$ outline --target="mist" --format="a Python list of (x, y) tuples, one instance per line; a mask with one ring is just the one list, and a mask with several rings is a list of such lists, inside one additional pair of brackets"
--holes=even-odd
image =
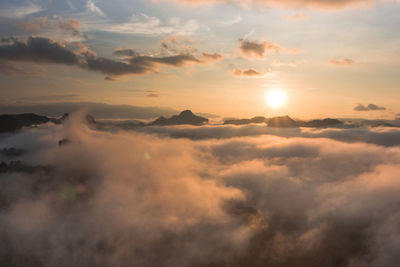
[[(398, 143), (400, 132), (394, 129), (342, 129), (320, 130), (287, 129), (273, 130), (258, 126), (228, 127), (222, 126), (180, 127), (147, 127), (139, 131), (100, 131), (92, 129), (85, 124), (81, 113), (75, 113), (62, 125), (46, 124), (33, 128), (26, 128), (16, 134), (0, 137), (0, 149), (16, 148), (20, 153), (1, 153), (0, 184), (0, 266), (395, 266), (399, 260), (400, 186), (400, 149)], [(70, 141), (59, 145), (61, 139)]]

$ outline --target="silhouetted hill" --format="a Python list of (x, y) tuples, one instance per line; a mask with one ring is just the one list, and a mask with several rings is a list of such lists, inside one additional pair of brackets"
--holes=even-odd
[[(27, 113), (23, 114), (10, 114), (0, 115), (0, 132), (14, 132), (24, 127), (30, 127), (50, 122), (57, 124), (61, 124), (65, 122), (69, 118), (69, 114), (65, 113), (62, 117), (58, 118), (49, 118), (45, 116), (39, 115), (32, 113)], [(96, 126), (97, 122), (95, 121), (94, 117), (90, 115), (85, 115), (85, 122), (89, 125)]]
[(298, 127), (296, 121), (291, 118), (288, 116), (279, 116), (281, 117), (276, 117), (270, 118), (266, 120), (267, 124), (268, 127), (285, 128), (289, 128)]
[(334, 127), (343, 124), (340, 120), (328, 118), (320, 120), (302, 121), (294, 120), (288, 116), (284, 116), (269, 118), (267, 118), (260, 116), (249, 119), (232, 119), (224, 121), (224, 124), (243, 125), (254, 123), (266, 123), (270, 127), (282, 128), (299, 127)]
[(148, 125), (156, 125), (160, 126), (173, 125), (181, 125), (185, 124), (196, 125), (200, 125), (208, 122), (208, 119), (206, 118), (194, 115), (190, 110), (184, 110), (186, 111), (182, 111), (179, 115), (175, 115), (169, 118), (166, 118), (162, 116), (157, 119)]
[(327, 119), (317, 120), (313, 120), (305, 122), (301, 121), (297, 121), (297, 125), (301, 127), (331, 127), (339, 125), (343, 123), (341, 121), (336, 119), (326, 118)]
[(7, 115), (9, 114), (4, 115), (0, 115), (0, 132), (13, 132), (22, 128), (23, 127), (27, 127), (35, 125), (37, 125), (49, 122), (50, 120), (48, 117), (44, 116), (37, 115), (32, 113), (24, 113), (26, 114)]
[(249, 119), (236, 119), (228, 120), (224, 121), (225, 126), (226, 125), (230, 124), (237, 125), (242, 125), (254, 123), (265, 123), (267, 118), (260, 116)]

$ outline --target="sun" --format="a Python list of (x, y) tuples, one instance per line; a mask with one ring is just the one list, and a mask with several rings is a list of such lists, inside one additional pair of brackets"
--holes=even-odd
[(266, 96), (266, 100), (268, 105), (273, 108), (278, 108), (284, 105), (284, 104), (286, 100), (286, 95), (283, 91), (278, 89), (274, 89), (274, 90), (269, 91)]

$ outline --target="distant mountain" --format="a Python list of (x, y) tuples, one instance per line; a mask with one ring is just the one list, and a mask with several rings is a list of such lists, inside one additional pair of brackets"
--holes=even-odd
[(91, 102), (60, 102), (56, 103), (32, 103), (8, 105), (4, 104), (0, 105), (0, 114), (14, 114), (29, 113), (42, 114), (49, 117), (56, 117), (64, 113), (72, 113), (79, 110), (88, 110), (86, 111), (98, 119), (153, 119), (160, 115), (167, 116), (171, 116), (178, 113), (179, 111), (171, 108), (157, 107), (148, 107), (125, 105), (115, 105)]
[(206, 118), (194, 115), (191, 110), (184, 110), (186, 111), (182, 111), (179, 115), (175, 115), (169, 118), (166, 118), (162, 116), (157, 119), (149, 124), (150, 125), (164, 126), (171, 125), (181, 125), (185, 124), (194, 125), (200, 125), (208, 122), (208, 119)]
[(314, 128), (323, 127), (334, 127), (343, 124), (340, 120), (328, 118), (320, 120), (302, 121), (293, 119), (288, 116), (283, 116), (277, 117), (267, 118), (260, 116), (249, 119), (231, 119), (224, 121), (225, 125), (229, 124), (236, 125), (244, 125), (254, 123), (266, 123), (270, 127), (282, 128), (299, 127), (316, 127)]
[(13, 132), (18, 130), (22, 128), (23, 127), (29, 127), (35, 125), (39, 125), (51, 121), (51, 119), (45, 116), (38, 115), (31, 113), (24, 113), (26, 114), (6, 115), (0, 115), (0, 132)]
[[(61, 124), (65, 122), (69, 118), (69, 114), (65, 113), (64, 115), (59, 118), (50, 118), (45, 116), (39, 115), (32, 113), (25, 113), (23, 114), (8, 114), (0, 115), (0, 132), (14, 132), (24, 127), (30, 127), (46, 123), (51, 122), (55, 124)], [(85, 115), (85, 121), (88, 125), (93, 126), (97, 126), (97, 122), (95, 121), (94, 117), (90, 115)]]
[[(208, 119), (206, 118), (194, 115), (190, 110), (184, 110), (179, 115), (175, 115), (169, 118), (161, 117), (154, 121), (148, 124), (139, 121), (126, 124), (117, 123), (115, 124), (107, 122), (97, 122), (94, 117), (90, 115), (86, 115), (84, 119), (87, 124), (92, 127), (96, 129), (107, 129), (107, 127), (113, 126), (123, 128), (130, 128), (147, 126), (156, 125), (160, 126), (173, 125), (181, 125), (185, 124), (196, 125), (200, 125), (208, 122)], [(62, 117), (58, 118), (51, 118), (44, 116), (38, 115), (31, 113), (24, 114), (0, 115), (0, 132), (14, 132), (24, 127), (30, 127), (50, 122), (57, 124), (62, 124), (69, 118), (69, 114), (65, 113)]]
[(301, 121), (297, 121), (297, 125), (301, 127), (316, 127), (314, 128), (323, 127), (332, 127), (337, 126), (343, 124), (340, 120), (328, 118), (320, 120), (313, 120), (305, 122)]
[(265, 123), (267, 118), (260, 116), (249, 119), (233, 119), (224, 121), (225, 126), (226, 125), (230, 124), (235, 125), (244, 125), (254, 123)]
[(283, 128), (291, 128), (298, 127), (297, 122), (288, 116), (282, 116), (278, 117), (275, 117), (267, 119), (266, 122), (268, 127)]

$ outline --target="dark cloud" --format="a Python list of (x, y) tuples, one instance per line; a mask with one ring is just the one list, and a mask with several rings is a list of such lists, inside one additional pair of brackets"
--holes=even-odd
[(132, 57), (134, 56), (138, 56), (139, 54), (132, 49), (126, 48), (117, 48), (114, 52), (115, 55), (124, 56)]
[(263, 76), (263, 73), (259, 72), (254, 69), (251, 68), (243, 70), (236, 68), (235, 68), (233, 72), (233, 75), (236, 76), (241, 76), (256, 77)]
[[(131, 64), (123, 62), (105, 58), (99, 57), (89, 57), (86, 61), (87, 70), (98, 71), (108, 75), (112, 75), (119, 76), (129, 74), (145, 74), (150, 72), (154, 72), (156, 70), (154, 65), (150, 64)], [(115, 77), (111, 77), (112, 79)]]
[(250, 57), (254, 57), (263, 58), (265, 55), (267, 51), (272, 51), (276, 52), (281, 50), (281, 47), (275, 43), (267, 42), (261, 41), (263, 42), (252, 41), (245, 39), (240, 39), (239, 49), (245, 56)]
[(197, 58), (193, 55), (189, 54), (178, 54), (180, 55), (175, 55), (162, 57), (140, 56), (131, 58), (130, 63), (134, 65), (151, 66), (155, 67), (156, 65), (160, 64), (178, 67), (181, 66), (185, 65), (188, 63), (202, 63), (202, 61)]
[(213, 54), (204, 52), (202, 54), (203, 58), (204, 58), (208, 60), (220, 60), (224, 57), (223, 56), (217, 53), (211, 53)]
[(386, 110), (386, 108), (385, 107), (381, 107), (374, 104), (369, 104), (368, 106), (369, 110)]
[(260, 41), (253, 41), (246, 39), (239, 39), (239, 51), (244, 55), (249, 58), (264, 58), (267, 54), (269, 52), (291, 53), (298, 53), (301, 52), (297, 49), (291, 49), (285, 48), (277, 44), (272, 42)]
[(153, 97), (151, 98), (158, 97), (159, 97), (159, 95), (155, 93), (150, 93), (145, 96), (149, 97)]
[(331, 65), (340, 66), (350, 66), (356, 64), (356, 63), (357, 62), (352, 59), (348, 58), (345, 58), (341, 59), (338, 60), (336, 59), (331, 59), (330, 62)]
[(79, 61), (77, 55), (66, 48), (60, 43), (46, 38), (38, 37), (29, 37), (26, 43), (25, 42), (15, 41), (11, 44), (1, 45), (0, 48), (0, 59), (15, 61), (31, 62), (40, 63), (60, 64), (73, 65), (78, 65)]
[(199, 64), (203, 62), (192, 55), (184, 54), (179, 55), (169, 56), (163, 57), (141, 56), (135, 56), (130, 58), (129, 62), (117, 61), (110, 59), (98, 57), (91, 57), (87, 58), (86, 63), (89, 70), (95, 71), (99, 71), (105, 74), (113, 76), (118, 76), (130, 74), (145, 74), (157, 71), (160, 65), (166, 65), (176, 67), (180, 67), (186, 65), (190, 63), (195, 63)]
[(80, 42), (68, 44), (73, 50), (68, 49), (67, 47), (60, 43), (47, 38), (39, 37), (29, 37), (27, 42), (23, 42), (15, 40), (11, 40), (12, 43), (0, 45), (0, 60), (31, 62), (39, 63), (58, 64), (75, 65), (88, 70), (101, 72), (107, 75), (106, 80), (114, 80), (119, 76), (131, 74), (146, 74), (158, 71), (159, 67), (162, 65), (173, 67), (181, 67), (190, 64), (205, 64), (219, 59), (223, 57), (218, 54), (213, 54), (203, 53), (203, 58), (198, 58), (192, 54), (181, 54), (162, 56), (150, 56), (140, 55), (131, 49), (118, 49), (113, 52), (117, 55), (129, 57), (125, 61), (112, 59), (101, 57), (97, 57), (96, 53)]
[(378, 106), (374, 104), (370, 104), (367, 106), (365, 106), (361, 104), (357, 105), (354, 109), (356, 111), (371, 111), (382, 110), (386, 110), (386, 108), (384, 107)]

